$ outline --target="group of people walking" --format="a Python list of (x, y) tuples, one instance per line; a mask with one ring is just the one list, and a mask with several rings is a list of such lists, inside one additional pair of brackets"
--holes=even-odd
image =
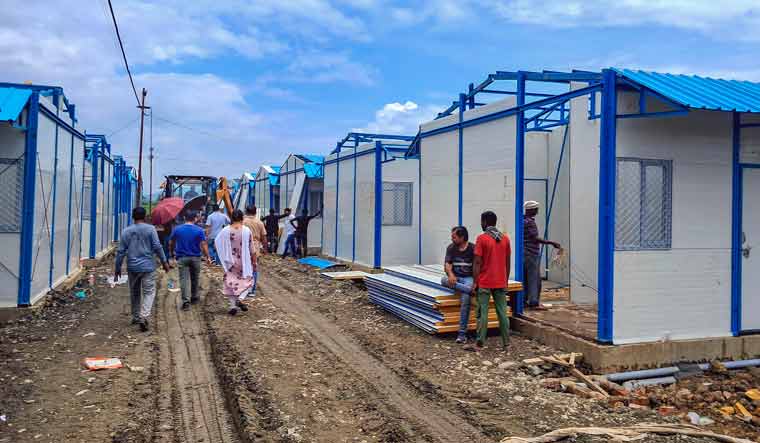
[[(488, 317), (490, 301), (493, 300), (499, 324), (502, 346), (506, 348), (509, 341), (509, 321), (506, 310), (507, 304), (507, 296), (511, 264), (511, 245), (509, 236), (496, 228), (497, 216), (492, 210), (481, 213), (481, 226), (483, 233), (478, 236), (475, 244), (469, 242), (469, 233), (465, 226), (454, 226), (451, 231), (451, 244), (447, 247), (444, 260), (445, 275), (440, 284), (451, 288), (460, 294), (460, 317), (457, 343), (467, 344), (472, 300), (476, 303), (477, 331), (475, 342), (466, 345), (464, 349), (478, 351), (485, 346), (489, 321)], [(529, 201), (524, 203), (523, 234), (523, 287), (526, 298), (526, 306), (530, 309), (540, 309), (541, 276), (540, 271), (540, 245), (548, 245), (561, 248), (559, 243), (543, 239), (539, 235), (535, 219), (539, 209), (539, 202)]]
[(320, 214), (309, 216), (305, 210), (299, 218), (292, 215), (290, 210), (286, 209), (284, 214), (278, 215), (272, 210), (268, 216), (258, 219), (256, 206), (250, 205), (245, 212), (234, 210), (229, 216), (217, 205), (205, 221), (205, 229), (200, 226), (200, 213), (186, 210), (183, 215), (184, 223), (175, 226), (168, 238), (168, 247), (166, 251), (162, 246), (154, 226), (146, 222), (146, 208), (138, 207), (132, 211), (133, 224), (123, 231), (115, 259), (115, 281), (121, 277), (123, 262), (127, 260), (127, 271), (131, 303), (132, 324), (139, 324), (141, 330), (147, 331), (156, 289), (156, 257), (167, 273), (174, 267), (178, 268), (182, 307), (185, 311), (200, 300), (199, 287), (200, 273), (203, 260), (210, 265), (221, 265), (224, 271), (222, 292), (228, 302), (228, 313), (232, 315), (249, 310), (245, 300), (254, 294), (258, 277), (258, 259), (263, 254), (276, 252), (278, 240), (279, 220), (286, 217), (286, 248), (283, 256), (289, 253), (295, 256), (306, 253), (306, 241), (309, 221)]

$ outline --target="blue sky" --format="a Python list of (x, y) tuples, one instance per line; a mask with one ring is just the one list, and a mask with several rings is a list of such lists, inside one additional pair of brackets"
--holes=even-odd
[[(149, 88), (148, 103), (154, 107), (153, 138), (157, 154), (157, 176), (169, 173), (207, 173), (237, 177), (264, 162), (281, 163), (289, 152), (327, 153), (349, 129), (414, 133), (419, 123), (433, 117), (472, 82), (478, 82), (493, 70), (598, 68), (615, 66), (746, 79), (760, 81), (757, 53), (760, 48), (760, 8), (756, 1), (650, 0), (523, 1), (511, 0), (401, 2), (390, 0), (223, 0), (167, 1), (113, 0), (137, 86)], [(78, 104), (82, 129), (110, 134), (114, 149), (136, 164), (137, 131), (135, 101), (125, 75), (104, 0), (63, 4), (32, 0), (5, 7), (0, 27), (0, 63), (5, 81), (30, 81), (63, 86), (70, 100)]]

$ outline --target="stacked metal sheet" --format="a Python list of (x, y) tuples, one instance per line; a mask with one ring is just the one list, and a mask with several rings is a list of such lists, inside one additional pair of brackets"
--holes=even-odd
[[(442, 266), (431, 265), (425, 266), (416, 265), (412, 266), (398, 266), (386, 268), (384, 274), (371, 274), (364, 277), (371, 301), (402, 319), (432, 334), (458, 331), (460, 307), (460, 296), (450, 289), (441, 285), (441, 279), (445, 275)], [(489, 328), (499, 327), (492, 300), (489, 309)], [(476, 329), (475, 303), (472, 303), (469, 325), (470, 330)], [(510, 281), (510, 290), (521, 290), (520, 283)]]

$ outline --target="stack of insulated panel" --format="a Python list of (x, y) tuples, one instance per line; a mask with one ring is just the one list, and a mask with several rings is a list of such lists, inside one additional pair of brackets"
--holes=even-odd
[[(431, 334), (453, 332), (458, 331), (460, 310), (460, 297), (452, 290), (440, 284), (444, 272), (442, 266), (431, 265), (427, 266), (413, 265), (415, 266), (398, 266), (386, 268), (384, 274), (371, 274), (364, 278), (371, 301), (411, 324)], [(492, 299), (489, 306), (489, 328), (497, 328), (498, 323)], [(476, 330), (475, 303), (472, 303), (469, 325), (470, 330)], [(509, 291), (522, 290), (519, 282), (510, 281)]]

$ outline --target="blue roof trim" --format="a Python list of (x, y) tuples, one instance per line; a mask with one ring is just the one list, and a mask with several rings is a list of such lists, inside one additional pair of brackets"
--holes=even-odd
[(33, 91), (29, 89), (22, 89), (11, 87), (0, 87), (0, 121), (16, 121), (31, 97)]
[(752, 113), (760, 113), (760, 84), (747, 81), (718, 79), (689, 75), (663, 73), (615, 68), (611, 68), (621, 76), (635, 83), (641, 85), (692, 109), (698, 109), (722, 111), (734, 111)]

